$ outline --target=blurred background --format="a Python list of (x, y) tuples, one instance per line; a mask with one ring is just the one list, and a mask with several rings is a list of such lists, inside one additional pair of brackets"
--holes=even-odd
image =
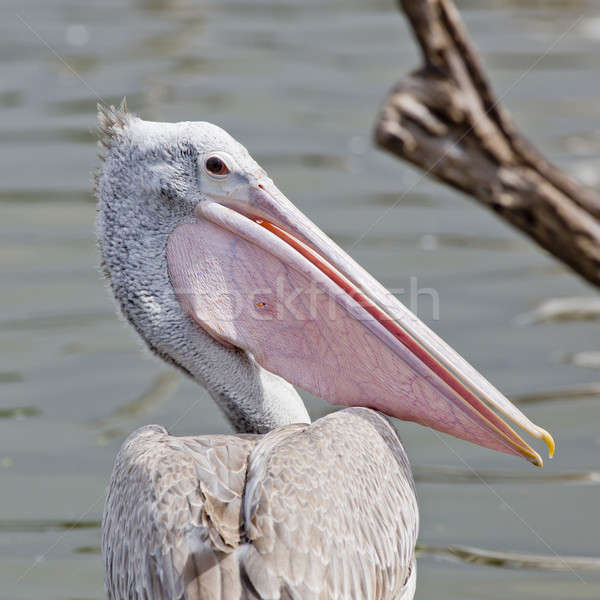
[[(246, 145), (290, 199), (389, 288), (408, 290), (413, 276), (419, 287), (436, 289), (440, 300), (440, 319), (434, 321), (431, 302), (425, 295), (417, 306), (419, 315), (540, 424), (553, 431), (559, 450), (542, 472), (521, 461), (447, 438), (412, 424), (398, 424), (416, 473), (421, 510), (421, 542), (438, 548), (422, 553), (416, 599), (600, 598), (600, 572), (575, 571), (556, 559), (563, 572), (553, 572), (467, 553), (468, 562), (443, 558), (443, 549), (461, 544), (491, 551), (573, 556), (600, 556), (600, 366), (599, 309), (595, 290), (487, 211), (372, 147), (371, 132), (378, 108), (394, 81), (420, 63), (409, 31), (393, 0), (148, 0), (144, 1), (2, 0), (0, 12), (0, 353), (0, 599), (102, 599), (103, 593), (99, 522), (112, 461), (126, 434), (146, 423), (160, 423), (176, 434), (227, 432), (228, 426), (204, 391), (145, 354), (132, 332), (118, 319), (98, 269), (91, 176), (98, 165), (94, 134), (96, 102), (117, 103), (126, 94), (130, 110), (152, 120), (207, 120), (220, 124)], [(457, 2), (499, 93), (522, 129), (554, 161), (588, 185), (600, 187), (600, 8), (595, 0), (471, 0)], [(319, 399), (306, 398), (313, 416), (328, 410)], [(547, 304), (551, 299), (576, 297), (574, 304)]]

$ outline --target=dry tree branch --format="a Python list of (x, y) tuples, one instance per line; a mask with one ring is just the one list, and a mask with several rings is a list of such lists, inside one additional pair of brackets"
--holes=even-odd
[(480, 60), (452, 0), (399, 0), (423, 53), (424, 65), (401, 80), (390, 93), (379, 115), (375, 133), (376, 141), (379, 146), (425, 170), (430, 175), (474, 197), (531, 237), (540, 245), (593, 284), (600, 285), (600, 197), (590, 189), (585, 188), (547, 160), (519, 131), (494, 94)]

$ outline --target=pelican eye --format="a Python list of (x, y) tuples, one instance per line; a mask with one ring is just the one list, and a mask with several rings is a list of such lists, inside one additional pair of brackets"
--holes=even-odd
[(207, 171), (215, 175), (226, 175), (230, 173), (229, 169), (223, 160), (217, 156), (212, 156), (207, 158), (205, 164)]

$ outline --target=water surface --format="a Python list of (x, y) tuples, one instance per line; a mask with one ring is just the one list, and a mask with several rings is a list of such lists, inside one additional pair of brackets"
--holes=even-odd
[[(599, 350), (598, 306), (594, 290), (475, 203), (436, 184), (372, 147), (370, 137), (377, 109), (394, 81), (419, 63), (411, 38), (393, 0), (135, 1), (5, 0), (0, 13), (0, 264), (2, 271), (0, 314), (0, 599), (99, 599), (103, 596), (99, 522), (112, 461), (124, 436), (143, 423), (161, 423), (177, 434), (227, 431), (227, 425), (205, 392), (150, 357), (116, 315), (99, 272), (93, 229), (92, 174), (97, 164), (93, 133), (97, 98), (115, 103), (125, 94), (131, 108), (150, 120), (211, 120), (224, 126), (248, 147), (293, 201), (388, 287), (409, 290), (413, 276), (421, 288), (434, 288), (440, 297), (440, 320), (434, 322), (430, 297), (420, 296), (418, 314), (509, 395), (520, 399), (531, 418), (554, 431), (559, 453), (540, 473), (525, 463), (403, 423), (399, 427), (416, 472), (422, 516), (418, 598), (422, 600), (599, 598), (600, 576), (586, 557), (600, 557), (599, 488), (600, 422), (599, 363), (589, 359)], [(460, 2), (464, 16), (490, 70), (491, 78), (521, 127), (555, 162), (593, 186), (600, 182), (600, 12), (594, 1), (512, 1)], [(314, 416), (327, 410), (322, 401), (306, 398)], [(567, 297), (573, 301), (548, 304), (549, 300)]]

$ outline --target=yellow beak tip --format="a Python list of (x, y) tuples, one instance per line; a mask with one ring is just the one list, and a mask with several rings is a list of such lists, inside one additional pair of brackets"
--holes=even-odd
[(542, 438), (546, 444), (548, 448), (548, 452), (549, 458), (553, 458), (555, 451), (555, 444), (554, 440), (552, 436), (549, 432), (545, 431), (543, 431)]

